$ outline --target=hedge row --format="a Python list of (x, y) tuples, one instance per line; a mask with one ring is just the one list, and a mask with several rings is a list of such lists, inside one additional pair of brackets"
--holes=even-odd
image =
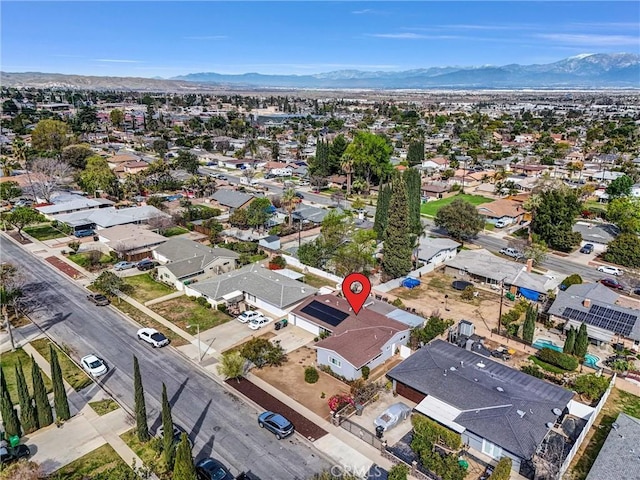
[(547, 348), (543, 348), (537, 352), (537, 357), (543, 361), (550, 364), (561, 368), (565, 370), (571, 371), (575, 370), (578, 366), (578, 361), (575, 357)]
[(511, 474), (512, 462), (511, 458), (507, 457), (502, 457), (497, 464), (493, 472), (488, 479), (493, 480), (509, 480)]
[(421, 415), (415, 415), (411, 418), (416, 435), (422, 437), (432, 443), (439, 443), (453, 450), (459, 449), (461, 445), (461, 436), (454, 432), (425, 417)]

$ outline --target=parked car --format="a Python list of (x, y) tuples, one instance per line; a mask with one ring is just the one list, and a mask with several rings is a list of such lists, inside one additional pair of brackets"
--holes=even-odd
[(495, 226), (497, 228), (503, 228), (509, 225), (510, 225), (511, 222), (507, 220), (499, 219), (501, 220), (496, 221)]
[(197, 480), (234, 480), (235, 478), (221, 462), (212, 458), (206, 458), (199, 461), (196, 465)]
[(597, 268), (598, 271), (601, 272), (609, 274), (618, 276), (623, 275), (623, 271), (619, 268), (614, 266), (602, 265)]
[(507, 247), (509, 248), (503, 248), (498, 252), (501, 254), (517, 259), (523, 258), (523, 254), (517, 250), (513, 248)]
[(145, 260), (142, 260), (136, 264), (136, 268), (141, 271), (147, 271), (152, 269), (156, 267), (157, 263), (153, 261), (148, 259), (143, 259)]
[(81, 364), (85, 371), (91, 375), (97, 377), (106, 374), (108, 370), (108, 368), (102, 359), (93, 354), (85, 355), (81, 360)]
[(114, 269), (117, 271), (120, 271), (129, 269), (134, 268), (136, 267), (136, 263), (126, 261), (122, 261), (120, 262), (119, 262), (114, 265)]
[(259, 318), (263, 318), (264, 316), (261, 312), (255, 311), (243, 311), (236, 319), (242, 323), (252, 322), (251, 321)]
[(250, 471), (246, 472), (241, 472), (236, 478), (236, 480), (261, 480), (261, 479)]
[(80, 238), (82, 238), (92, 236), (94, 235), (94, 231), (89, 229), (84, 229), (86, 230), (78, 230), (74, 232), (75, 237)]
[(412, 409), (404, 403), (400, 402), (390, 406), (380, 415), (374, 420), (375, 427), (381, 427), (385, 431), (389, 430), (408, 418), (410, 416)]
[(0, 448), (0, 465), (4, 466), (24, 458), (28, 458), (31, 454), (30, 450), (28, 446), (23, 444), (12, 447), (6, 446), (6, 441)]
[(262, 316), (254, 319), (249, 322), (249, 328), (253, 330), (257, 330), (265, 326), (273, 321), (273, 319), (266, 317)]
[(296, 192), (295, 195), (296, 198), (300, 199), (304, 199), (304, 195), (302, 193), (298, 192)]
[(155, 348), (162, 347), (169, 344), (169, 339), (164, 335), (156, 330), (152, 328), (142, 328), (137, 331), (137, 338), (146, 342), (150, 344)]
[(590, 243), (586, 243), (580, 250), (580, 253), (586, 254), (590, 254), (592, 253), (594, 249), (594, 245)]
[(624, 290), (624, 286), (621, 283), (614, 279), (610, 278), (605, 278), (600, 280), (600, 283), (610, 288), (618, 290)]
[(105, 296), (101, 294), (90, 294), (86, 296), (88, 300), (98, 306), (106, 306), (110, 304), (110, 303), (109, 299)]
[[(182, 434), (187, 432), (181, 427), (175, 424), (173, 426), (173, 442), (177, 445), (181, 440)], [(159, 438), (163, 438), (164, 434), (164, 426), (160, 425), (157, 430), (156, 435)], [(193, 447), (193, 443), (191, 439), (187, 435), (187, 439), (189, 444)], [(220, 477), (223, 478), (225, 477)]]
[(282, 415), (268, 411), (261, 413), (258, 419), (258, 424), (261, 428), (265, 428), (274, 434), (278, 440), (282, 439), (294, 433), (295, 429), (292, 423)]

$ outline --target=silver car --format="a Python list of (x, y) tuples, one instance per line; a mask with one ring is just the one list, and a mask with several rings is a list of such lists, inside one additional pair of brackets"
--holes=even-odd
[(374, 421), (375, 427), (382, 427), (384, 432), (394, 427), (409, 417), (412, 411), (410, 407), (403, 403), (399, 402), (390, 406), (379, 416)]

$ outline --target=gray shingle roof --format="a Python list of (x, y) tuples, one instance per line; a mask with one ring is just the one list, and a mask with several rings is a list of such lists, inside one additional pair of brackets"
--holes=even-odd
[(618, 428), (612, 428), (589, 473), (586, 480), (601, 480), (640, 479), (640, 420), (624, 413), (620, 413), (615, 423)]
[[(524, 459), (531, 458), (549, 430), (547, 422), (555, 423), (558, 417), (552, 412), (555, 407), (563, 411), (573, 396), (572, 392), (441, 340), (436, 340), (417, 351), (387, 374), (390, 378), (407, 385), (422, 393), (429, 395), (462, 411), (454, 421), (479, 436)], [(521, 418), (518, 410), (525, 413)]]
[(206, 281), (200, 282), (191, 286), (196, 291), (218, 302), (223, 296), (236, 290), (244, 292), (279, 308), (286, 308), (316, 294), (317, 289), (269, 270), (258, 264), (251, 264), (235, 271), (218, 276)]
[(584, 241), (601, 244), (607, 244), (615, 239), (620, 234), (620, 230), (615, 225), (609, 224), (589, 224), (585, 222), (577, 222), (573, 227), (573, 231), (581, 234)]
[(420, 239), (420, 244), (418, 253), (421, 259), (428, 260), (443, 250), (450, 250), (458, 248), (461, 244), (451, 239), (435, 237), (436, 238), (424, 238)]
[(221, 205), (226, 206), (230, 208), (239, 208), (241, 207), (254, 198), (254, 196), (249, 194), (232, 190), (226, 189), (220, 189), (213, 194), (211, 198), (217, 201)]
[(155, 217), (170, 217), (167, 214), (152, 206), (142, 206), (118, 209), (111, 207), (102, 208), (75, 212), (67, 214), (55, 215), (54, 219), (67, 224), (72, 225), (96, 224), (98, 227), (107, 228), (112, 226), (143, 222)]
[(164, 266), (179, 279), (184, 277), (193, 275), (204, 270), (209, 265), (216, 260), (220, 258), (238, 259), (239, 255), (235, 252), (224, 248), (213, 248), (185, 238), (173, 238), (156, 248), (156, 252), (169, 260), (170, 263)]

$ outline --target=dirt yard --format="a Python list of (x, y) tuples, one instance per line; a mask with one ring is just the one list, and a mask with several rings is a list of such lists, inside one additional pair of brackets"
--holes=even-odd
[[(287, 355), (288, 361), (280, 367), (269, 367), (251, 370), (254, 374), (270, 384), (323, 418), (329, 418), (330, 412), (327, 402), (330, 397), (337, 393), (349, 393), (349, 386), (320, 370), (318, 383), (312, 384), (306, 383), (304, 379), (304, 369), (308, 366), (314, 366), (316, 355), (314, 350), (308, 347), (301, 347)], [(325, 394), (323, 399), (321, 393)]]

